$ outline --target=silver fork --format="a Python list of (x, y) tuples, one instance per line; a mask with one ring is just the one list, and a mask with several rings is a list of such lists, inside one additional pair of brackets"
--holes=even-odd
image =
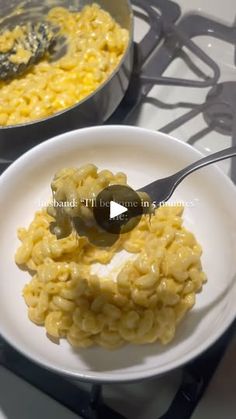
[(191, 164), (183, 169), (172, 175), (155, 181), (139, 189), (140, 192), (146, 192), (152, 200), (156, 202), (157, 207), (159, 203), (167, 201), (172, 195), (176, 188), (185, 178), (187, 176), (197, 170), (210, 164), (215, 163), (222, 160), (236, 156), (236, 146), (233, 146), (220, 151), (203, 158)]

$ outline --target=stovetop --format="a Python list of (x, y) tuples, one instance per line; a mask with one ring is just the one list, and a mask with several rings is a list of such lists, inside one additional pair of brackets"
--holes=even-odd
[[(163, 1), (167, 10), (162, 11), (162, 2), (155, 0), (148, 2), (148, 5), (154, 4), (159, 7), (158, 12), (149, 12), (149, 26), (143, 27), (144, 37), (138, 45), (135, 56), (136, 62), (135, 71), (129, 91), (123, 102), (111, 119), (111, 123), (120, 121), (127, 124), (143, 126), (170, 134), (179, 139), (193, 145), (206, 155), (236, 143), (236, 121), (234, 117), (236, 105), (236, 73), (235, 69), (236, 59), (236, 25), (234, 25), (234, 13), (223, 21), (224, 10), (218, 10), (218, 17), (210, 15), (215, 8), (215, 2), (193, 1), (189, 2), (182, 0), (177, 3), (182, 7), (176, 8), (176, 3)], [(220, 163), (220, 167), (236, 181), (236, 159)], [(226, 11), (235, 9), (234, 2), (227, 0), (226, 5)], [(154, 22), (159, 22), (158, 31), (153, 35)], [(202, 14), (201, 5), (208, 6), (208, 10)], [(134, 4), (140, 5), (140, 0), (135, 0)], [(187, 3), (193, 6), (186, 10)]]
[[(135, 64), (129, 90), (120, 106), (107, 123), (118, 123), (142, 126), (168, 133), (194, 146), (206, 155), (236, 143), (236, 27), (234, 23), (236, 12), (235, 0), (227, 0), (220, 2), (213, 0), (181, 0), (173, 2), (168, 0), (132, 0), (135, 13)], [(236, 345), (236, 324), (233, 324), (221, 339), (200, 357), (184, 367), (162, 377), (140, 383), (98, 386), (72, 381), (45, 370), (25, 359), (0, 339), (0, 382), (5, 391), (0, 392), (0, 418), (14, 419), (19, 416), (28, 419), (44, 416), (68, 419), (79, 417), (90, 419), (102, 418), (173, 419), (198, 419), (210, 416), (217, 418), (223, 415), (231, 419), (236, 406), (229, 392), (224, 394), (228, 382), (232, 383), (229, 387), (232, 395), (233, 381), (236, 377), (236, 372), (232, 369), (233, 355)], [(236, 159), (218, 164), (236, 183)], [(24, 398), (29, 398), (29, 405), (20, 404), (22, 410), (14, 409), (18, 401)], [(28, 382), (45, 394), (39, 393), (27, 384)], [(0, 162), (2, 171), (9, 162)], [(56, 402), (67, 407), (58, 409)], [(20, 381), (16, 376), (20, 377), (25, 381)], [(33, 409), (38, 405), (39, 409)]]

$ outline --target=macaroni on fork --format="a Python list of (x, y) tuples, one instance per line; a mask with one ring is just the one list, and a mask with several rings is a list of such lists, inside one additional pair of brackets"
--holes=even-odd
[[(172, 341), (178, 324), (195, 303), (196, 294), (201, 290), (206, 278), (202, 268), (200, 259), (202, 251), (193, 234), (183, 227), (183, 207), (159, 207), (151, 218), (147, 215), (142, 216), (140, 223), (131, 232), (121, 235), (117, 242), (109, 248), (97, 248), (90, 243), (86, 237), (79, 236), (72, 231), (68, 236), (58, 240), (50, 230), (50, 223), (55, 220), (55, 208), (49, 210), (43, 209), (37, 212), (28, 229), (20, 228), (17, 234), (22, 243), (15, 256), (16, 263), (33, 272), (31, 281), (24, 287), (23, 295), (28, 308), (29, 319), (36, 324), (44, 326), (48, 335), (55, 339), (66, 338), (73, 347), (85, 348), (94, 345), (98, 345), (104, 348), (115, 349), (127, 343), (140, 344), (152, 343), (158, 341), (163, 345)], [(126, 184), (126, 176), (122, 173), (114, 174), (107, 170), (98, 171), (97, 167), (91, 164), (78, 169), (70, 168), (62, 170), (56, 174), (52, 184), (53, 190), (59, 194), (63, 192), (61, 199), (76, 199), (96, 197), (100, 190), (112, 184)], [(123, 250), (135, 255), (121, 267), (115, 281), (109, 277), (101, 277), (92, 273), (92, 267), (95, 263), (108, 264), (117, 252)]]

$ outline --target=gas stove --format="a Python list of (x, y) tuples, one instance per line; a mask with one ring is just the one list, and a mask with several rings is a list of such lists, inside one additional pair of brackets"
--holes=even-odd
[[(236, 145), (236, 25), (234, 21), (236, 14), (236, 5), (234, 0), (226, 0), (222, 3), (215, 0), (180, 0), (174, 2), (167, 0), (132, 0), (135, 16), (135, 65), (129, 89), (123, 101), (107, 123), (111, 124), (115, 123), (141, 126), (164, 132), (190, 144), (206, 155), (232, 145)], [(109, 419), (159, 419), (200, 419), (211, 416), (217, 419), (224, 415), (229, 419), (233, 418), (236, 406), (232, 392), (235, 385), (236, 377), (234, 354), (236, 347), (236, 324), (233, 324), (221, 339), (203, 355), (184, 367), (158, 378), (138, 383), (113, 385), (93, 385), (72, 381), (43, 369), (27, 360), (0, 339), (0, 388), (4, 386), (5, 391), (0, 392), (0, 419), (13, 419), (20, 416), (29, 419), (43, 416), (70, 419), (81, 417), (88, 419), (104, 418)], [(236, 159), (218, 164), (236, 183)], [(13, 409), (17, 403), (17, 393), (30, 399), (29, 404), (34, 403), (34, 409)], [(8, 390), (12, 393), (11, 398), (4, 396)], [(0, 162), (3, 171), (8, 162)]]
[[(149, 0), (143, 9), (141, 8), (142, 0), (134, 0), (137, 19), (143, 18), (141, 40), (136, 44), (135, 65), (135, 70), (129, 90), (121, 105), (112, 117), (111, 122), (120, 122), (133, 125), (143, 126), (170, 134), (179, 139), (193, 145), (206, 155), (236, 143), (236, 119), (235, 115), (236, 103), (236, 25), (234, 25), (234, 14), (235, 6), (233, 1), (226, 1), (226, 11), (218, 9), (219, 15), (210, 17), (213, 9), (216, 13), (217, 6), (214, 1), (205, 2), (196, 0), (190, 2), (179, 0), (178, 4), (170, 1)], [(236, 182), (236, 159), (219, 164)], [(232, 14), (227, 16), (230, 9)]]

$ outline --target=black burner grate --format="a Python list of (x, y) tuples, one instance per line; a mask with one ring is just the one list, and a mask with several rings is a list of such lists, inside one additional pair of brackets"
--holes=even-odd
[[(136, 48), (135, 61), (135, 71), (126, 95), (117, 111), (113, 114), (108, 123), (129, 123), (129, 118), (139, 104), (151, 103), (157, 109), (172, 109), (174, 105), (163, 103), (159, 99), (146, 96), (155, 85), (178, 86), (194, 88), (203, 88), (212, 87), (210, 94), (206, 95), (206, 99), (201, 105), (179, 102), (179, 107), (190, 109), (183, 115), (158, 129), (162, 132), (168, 134), (202, 113), (207, 125), (206, 127), (188, 140), (189, 144), (193, 145), (207, 134), (213, 131), (232, 136), (232, 145), (236, 145), (236, 114), (235, 101), (236, 82), (220, 83), (220, 70), (218, 65), (202, 50), (191, 39), (201, 35), (208, 35), (236, 46), (236, 26), (231, 27), (205, 17), (196, 14), (184, 16), (176, 23), (177, 14), (161, 11), (161, 2), (154, 1), (156, 8), (149, 7), (150, 23), (155, 21), (158, 27), (158, 37), (155, 42), (152, 29)], [(165, 77), (161, 76), (176, 57), (182, 57), (186, 64), (201, 80), (194, 80)], [(183, 49), (185, 47), (205, 64), (213, 74), (212, 76), (204, 74)], [(152, 52), (148, 60), (140, 62), (140, 48), (143, 49), (143, 42), (148, 50)], [(236, 159), (232, 159), (230, 177), (236, 184)], [(134, 0), (134, 4), (140, 4), (143, 0)], [(165, 41), (159, 46), (160, 39)], [(236, 48), (234, 60), (236, 66)], [(155, 47), (152, 43), (156, 42)]]

